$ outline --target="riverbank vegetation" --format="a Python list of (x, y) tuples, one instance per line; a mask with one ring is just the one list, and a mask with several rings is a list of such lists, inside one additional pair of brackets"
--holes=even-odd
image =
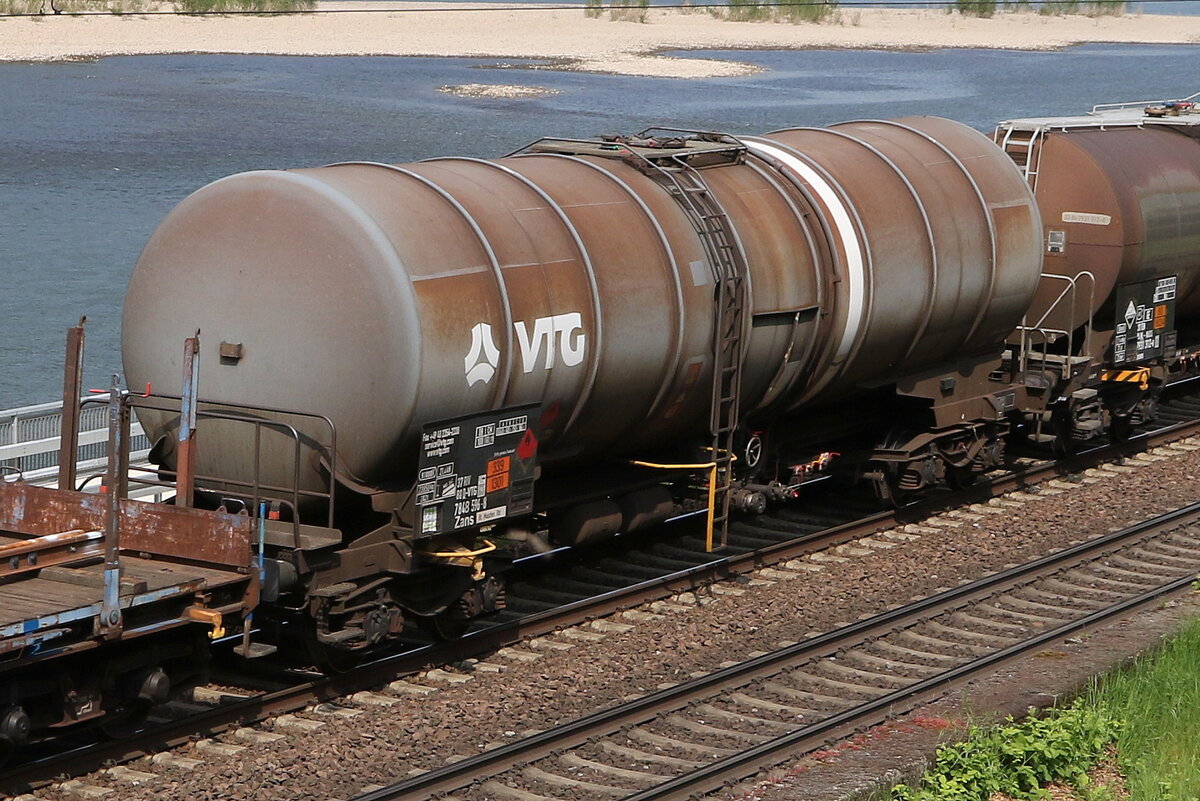
[(1136, 660), (1131, 666), (1098, 680), (1070, 705), (1014, 723), (1011, 719), (996, 727), (971, 727), (966, 740), (939, 748), (933, 767), (912, 786), (900, 785), (892, 789), (891, 801), (987, 801), (999, 792), (1017, 801), (1040, 801), (1052, 785), (1058, 788), (1051, 797), (1091, 801), (1194, 801), (1200, 797), (1200, 700), (1200, 621), (1194, 621), (1159, 651)]
[(0, 15), (46, 15), (90, 13), (107, 13), (119, 15), (164, 11), (193, 14), (240, 12), (253, 12), (268, 13), (309, 11), (316, 8), (316, 0), (172, 0), (168, 3), (157, 0), (0, 0)]
[[(649, 0), (612, 0), (608, 9), (610, 21), (628, 21), (642, 23), (647, 22), (649, 6)], [(585, 0), (585, 15), (590, 18), (600, 17), (604, 12), (604, 5), (603, 0)]]
[(1044, 0), (1035, 4), (1027, 0), (955, 0), (954, 6), (947, 6), (947, 13), (955, 11), (967, 16), (989, 18), (1000, 12), (1030, 12), (1036, 9), (1037, 13), (1046, 16), (1075, 15), (1092, 16), (1119, 16), (1125, 13), (1127, 4), (1126, 0)]
[(834, 0), (795, 0), (778, 5), (761, 3), (756, 0), (728, 0), (727, 9), (713, 9), (717, 12), (724, 11), (717, 15), (732, 21), (787, 22), (791, 23), (836, 21), (837, 17), (838, 3)]
[[(725, 4), (712, 5), (704, 4), (699, 8), (720, 19), (742, 22), (773, 22), (804, 23), (841, 22), (838, 0), (726, 0)], [(955, 0), (945, 7), (946, 12), (988, 19), (999, 13), (1015, 12), (1036, 13), (1046, 16), (1080, 15), (1092, 17), (1124, 15), (1127, 5), (1126, 0)], [(604, 0), (584, 0), (584, 14), (590, 18), (600, 18), (606, 11), (612, 21), (648, 22), (649, 0), (610, 0), (607, 7)], [(686, 14), (689, 10), (689, 3), (685, 0), (681, 10)], [(181, 2), (208, 2), (213, 0), (181, 0)], [(12, 2), (23, 2), (28, 0), (8, 0)], [(215, 0), (226, 3), (232, 0)]]
[[(801, 23), (834, 21), (837, 17), (838, 1), (834, 0), (771, 0), (764, 2), (758, 0), (727, 0), (727, 5), (706, 5), (702, 8), (714, 17), (732, 21)], [(609, 7), (609, 18), (614, 21), (631, 21), (645, 23), (648, 17), (649, 0), (611, 0)], [(597, 18), (603, 15), (605, 9), (604, 0), (585, 0), (584, 10), (587, 17)], [(682, 11), (688, 13), (689, 7), (685, 0)]]

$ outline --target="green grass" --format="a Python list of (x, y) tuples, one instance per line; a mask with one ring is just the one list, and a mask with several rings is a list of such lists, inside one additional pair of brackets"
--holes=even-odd
[(752, 0), (728, 0), (728, 8), (726, 14), (726, 18), (731, 21), (760, 22), (770, 21), (773, 16), (773, 8)]
[(837, 4), (833, 3), (828, 4), (814, 2), (774, 7), (776, 20), (790, 23), (811, 22), (827, 22), (836, 16)]
[(1121, 16), (1126, 12), (1127, 8), (1126, 0), (1093, 0), (1090, 2), (1085, 3), (1085, 9), (1084, 13), (1090, 16)]
[[(628, 21), (640, 23), (647, 23), (649, 8), (649, 0), (610, 0), (609, 17), (610, 21)], [(604, 0), (585, 0), (584, 13), (586, 18), (599, 18), (604, 12)]]
[(1131, 667), (1106, 678), (1087, 694), (1086, 701), (1094, 708), (1106, 708), (1124, 722), (1117, 739), (1118, 761), (1127, 779), (1132, 801), (1192, 801), (1200, 797), (1200, 621), (1194, 621), (1158, 653), (1139, 660)]
[(1126, 0), (1052, 0), (1037, 7), (1039, 14), (1051, 16), (1081, 14), (1087, 16), (1119, 16), (1124, 14), (1126, 10)]

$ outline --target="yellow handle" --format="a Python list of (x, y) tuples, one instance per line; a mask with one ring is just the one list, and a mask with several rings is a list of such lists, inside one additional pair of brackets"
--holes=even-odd
[(639, 466), (657, 469), (709, 469), (708, 494), (708, 509), (706, 521), (706, 552), (713, 551), (717, 471), (717, 462), (686, 464), (664, 464), (634, 460), (632, 464)]
[(223, 625), (223, 621), (222, 614), (218, 611), (202, 607), (192, 606), (187, 608), (186, 613), (186, 618), (211, 625), (212, 629), (207, 636), (211, 639), (216, 639), (222, 637), (226, 634), (226, 630)]

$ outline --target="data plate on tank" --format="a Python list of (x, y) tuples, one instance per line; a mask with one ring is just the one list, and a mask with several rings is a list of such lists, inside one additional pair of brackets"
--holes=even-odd
[(527, 405), (427, 424), (423, 429), (416, 492), (420, 535), (442, 534), (493, 524), (504, 519), (530, 513), (533, 507), (533, 491), (538, 451), (540, 405)]
[(1116, 314), (1113, 350), (1113, 364), (1118, 365), (1139, 362), (1173, 354), (1176, 339), (1174, 325), (1177, 276), (1168, 276), (1152, 280), (1118, 286), (1116, 293)]

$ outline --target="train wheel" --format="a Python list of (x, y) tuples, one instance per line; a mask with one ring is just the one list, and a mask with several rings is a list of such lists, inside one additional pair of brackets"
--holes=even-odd
[(113, 740), (120, 740), (129, 738), (144, 726), (153, 705), (149, 703), (135, 701), (126, 706), (109, 711), (103, 720), (98, 725), (100, 732), (106, 737)]
[(364, 648), (356, 649), (351, 649), (328, 643), (322, 642), (316, 637), (316, 632), (310, 630), (306, 636), (306, 644), (309, 657), (320, 671), (329, 674), (340, 674), (347, 673), (355, 669), (364, 661), (369, 649)]
[(23, 707), (16, 705), (0, 706), (0, 768), (2, 768), (23, 743), (28, 741), (32, 726), (29, 716)]
[(470, 620), (458, 613), (452, 608), (436, 615), (420, 618), (419, 625), (428, 634), (435, 639), (441, 641), (451, 641), (461, 638), (469, 628)]
[(506, 607), (506, 589), (502, 577), (491, 575), (484, 579), (474, 582), (472, 586), (444, 610), (436, 614), (419, 618), (420, 627), (436, 639), (445, 641), (458, 639), (465, 634), (473, 620)]
[(1130, 416), (1113, 414), (1111, 418), (1108, 431), (1111, 440), (1115, 443), (1123, 443), (1128, 442), (1133, 432), (1134, 427)]
[(907, 502), (909, 493), (899, 487), (899, 483), (885, 467), (868, 474), (877, 500), (883, 505), (898, 508), (903, 507)]
[(945, 475), (947, 483), (954, 489), (959, 490), (964, 490), (974, 485), (978, 479), (980, 474), (975, 470), (973, 464), (968, 464), (964, 466), (956, 466), (947, 464), (945, 468)]

